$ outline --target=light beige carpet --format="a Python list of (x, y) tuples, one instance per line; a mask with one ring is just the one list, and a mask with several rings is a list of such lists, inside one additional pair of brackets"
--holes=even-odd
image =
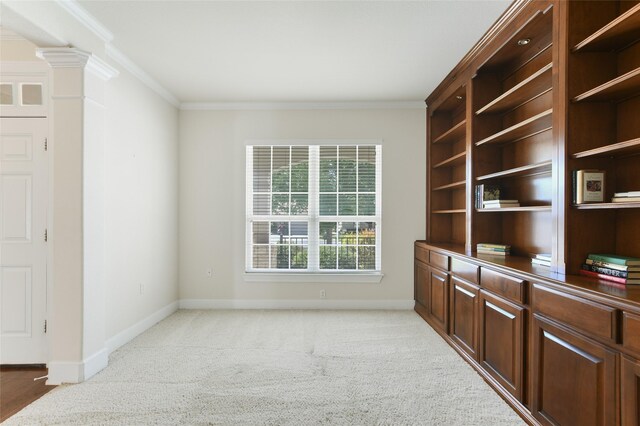
[(6, 425), (39, 424), (144, 424), (299, 425), (521, 425), (521, 418), (413, 311), (178, 311), (111, 355), (109, 367), (83, 384), (58, 387), (8, 420)]

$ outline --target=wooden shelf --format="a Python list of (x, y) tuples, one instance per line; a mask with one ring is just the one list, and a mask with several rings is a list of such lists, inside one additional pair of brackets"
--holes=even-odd
[(636, 208), (640, 208), (640, 202), (628, 202), (624, 203), (601, 203), (579, 204), (574, 204), (573, 207), (577, 209), (585, 210), (594, 209), (617, 209)]
[(466, 155), (466, 151), (461, 153), (453, 156), (441, 162), (434, 165), (433, 168), (447, 167), (451, 167), (457, 165), (463, 164), (465, 163)]
[(577, 158), (596, 157), (607, 157), (631, 155), (640, 153), (640, 138), (634, 139), (605, 146), (572, 154), (572, 158), (579, 159)]
[(488, 104), (476, 111), (476, 115), (487, 113), (500, 113), (514, 108), (551, 90), (552, 84), (552, 64), (550, 63)]
[(551, 172), (552, 166), (552, 161), (545, 161), (539, 163), (523, 166), (498, 172), (477, 177), (475, 180), (479, 182), (494, 179), (509, 177), (519, 177), (540, 174), (547, 173)]
[(619, 101), (640, 94), (640, 67), (605, 83), (580, 95), (576, 96), (572, 102), (589, 101)]
[(505, 208), (490, 208), (476, 209), (477, 211), (482, 213), (493, 212), (526, 212), (547, 211), (551, 211), (552, 208), (551, 205), (541, 205), (539, 206), (524, 206)]
[(466, 181), (458, 181), (460, 182), (456, 182), (434, 188), (433, 187), (433, 191), (447, 190), (454, 189), (462, 188), (466, 185)]
[(437, 214), (451, 214), (466, 213), (466, 209), (451, 209), (447, 210), (436, 210), (432, 211), (432, 213)]
[(453, 127), (435, 139), (434, 139), (432, 143), (435, 144), (451, 142), (457, 140), (465, 135), (466, 125), (466, 120), (462, 120), (462, 121), (453, 126)]
[(552, 108), (545, 111), (519, 123), (504, 130), (479, 141), (475, 143), (476, 146), (480, 146), (484, 144), (511, 142), (526, 138), (551, 129), (552, 127)]
[(640, 4), (637, 4), (626, 12), (603, 27), (576, 45), (572, 50), (573, 52), (584, 51), (608, 51), (620, 49), (625, 47), (636, 41), (640, 38)]

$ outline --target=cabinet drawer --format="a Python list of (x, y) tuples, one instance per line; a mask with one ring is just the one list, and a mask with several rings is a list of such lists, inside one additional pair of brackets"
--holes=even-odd
[(414, 252), (415, 258), (425, 263), (429, 263), (429, 250), (419, 245), (415, 245), (414, 248)]
[(624, 347), (639, 354), (640, 354), (640, 315), (625, 312), (623, 315), (623, 332), (622, 338)]
[(615, 343), (617, 336), (617, 330), (616, 309), (608, 306), (597, 303), (571, 295), (562, 293), (536, 284), (533, 284), (532, 305), (534, 312), (540, 313), (598, 337), (611, 340)]
[(525, 281), (482, 267), (480, 271), (480, 285), (488, 290), (512, 300), (520, 303), (524, 303)]
[(455, 258), (452, 258), (451, 263), (451, 270), (453, 274), (470, 282), (477, 284), (478, 282), (478, 275), (479, 267), (473, 264), (465, 262)]
[(449, 270), (449, 257), (445, 255), (435, 252), (431, 251), (430, 254), (429, 262), (431, 265), (447, 271)]

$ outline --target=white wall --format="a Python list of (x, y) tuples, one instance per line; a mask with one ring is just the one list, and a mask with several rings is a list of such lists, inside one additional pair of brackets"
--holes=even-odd
[[(120, 67), (121, 74), (108, 82), (106, 95), (105, 196), (105, 248), (107, 339), (112, 337), (176, 300), (178, 295), (178, 225), (178, 111)], [(144, 291), (140, 295), (140, 284)]]
[[(413, 109), (363, 110), (224, 111), (180, 111), (180, 251), (180, 299), (218, 300), (220, 306), (234, 306), (234, 302), (254, 300), (318, 300), (320, 289), (326, 289), (327, 299), (362, 301), (372, 300), (405, 301), (410, 305), (413, 298), (413, 241), (425, 236), (425, 208), (423, 196), (425, 189), (425, 111)], [(382, 139), (383, 151), (382, 269), (385, 275), (380, 284), (358, 283), (283, 283), (245, 282), (243, 277), (245, 261), (245, 140), (260, 139)], [(210, 266), (214, 269), (213, 277), (208, 278), (206, 272)]]

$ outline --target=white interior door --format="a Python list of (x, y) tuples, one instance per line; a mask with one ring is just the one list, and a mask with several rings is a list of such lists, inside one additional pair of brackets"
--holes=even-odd
[(0, 354), (0, 364), (41, 364), (47, 362), (47, 348), (45, 334), (47, 275), (47, 251), (45, 238), (47, 224), (48, 188), (48, 165), (45, 141), (48, 126), (46, 118), (0, 118), (0, 333), (1, 337)]

